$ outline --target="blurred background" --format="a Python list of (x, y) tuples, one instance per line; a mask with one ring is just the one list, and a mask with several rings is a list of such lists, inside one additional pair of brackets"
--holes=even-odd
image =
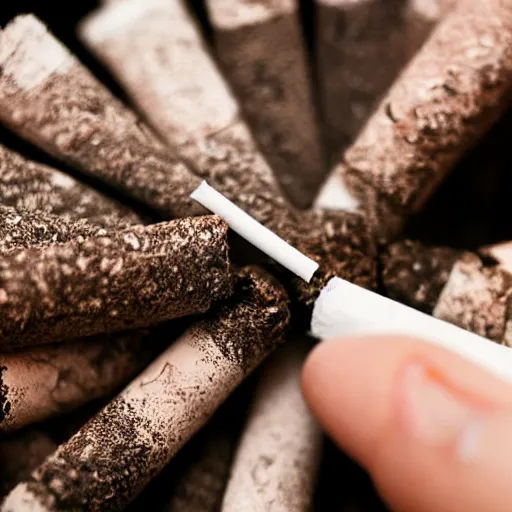
[[(512, 112), (509, 112), (478, 146), (471, 150), (426, 206), (425, 210), (411, 220), (406, 236), (429, 243), (470, 249), (500, 241), (512, 239), (512, 219), (510, 213), (512, 201), (512, 151), (509, 146), (512, 129)], [(0, 10), (0, 26), (4, 25), (17, 14), (32, 12), (45, 22), (56, 36), (61, 40), (122, 100), (127, 101), (121, 89), (113, 78), (85, 49), (75, 37), (75, 29), (78, 22), (100, 2), (92, 0), (74, 0), (66, 2), (47, 0), (20, 0), (7, 2), (3, 1)], [(333, 488), (336, 493), (341, 509), (354, 512), (383, 510), (384, 506), (379, 502), (366, 475), (352, 463), (343, 457), (327, 442), (324, 476), (318, 489), (317, 510), (332, 510)], [(313, 38), (315, 23), (313, 0), (303, 0), (301, 4), (304, 32), (311, 59), (314, 54)], [(45, 161), (49, 158), (0, 128), (0, 140), (34, 159)], [(190, 0), (191, 4), (203, 26), (206, 38), (211, 38), (203, 3), (199, 0)]]

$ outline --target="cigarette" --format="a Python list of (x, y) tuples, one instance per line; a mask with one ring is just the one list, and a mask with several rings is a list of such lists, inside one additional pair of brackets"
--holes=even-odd
[[(439, 345), (455, 352), (507, 380), (512, 382), (512, 352), (509, 348), (493, 343), (492, 341), (399, 303), (338, 277), (333, 277), (322, 290), (314, 304), (311, 322), (311, 334), (318, 339), (332, 338), (349, 335), (372, 334), (385, 332), (427, 338), (434, 344)], [(280, 263), (286, 266), (285, 261), (288, 254), (294, 255), (293, 247), (284, 247)], [(245, 238), (249, 239), (241, 228), (237, 232)], [(227, 211), (227, 206), (223, 204), (223, 211)], [(233, 205), (233, 213), (237, 207)], [(249, 231), (253, 227), (248, 225)]]
[(93, 339), (77, 340), (65, 345), (54, 345), (27, 349), (10, 354), (0, 355), (0, 432), (17, 430), (27, 425), (45, 420), (53, 416), (60, 415), (85, 403), (114, 393), (150, 361), (151, 357), (155, 355), (159, 345), (144, 331), (131, 331), (127, 333), (108, 336), (102, 335)]
[(510, 304), (510, 298), (512, 294), (512, 242), (502, 244), (487, 248), (477, 253), (465, 253), (455, 264), (433, 312), (434, 316), (507, 346), (512, 347), (512, 310)]
[(407, 216), (419, 211), (436, 188), (467, 150), (477, 142), (510, 105), (512, 76), (512, 18), (510, 9), (500, 0), (484, 0), (479, 2), (459, 2), (443, 19), (385, 96), (353, 144), (348, 148), (338, 169), (350, 190), (360, 202), (374, 224), (381, 241), (386, 242), (401, 229)]
[(326, 174), (326, 167), (321, 149), (319, 132), (311, 87), (311, 78), (308, 68), (300, 21), (298, 0), (285, 0), (278, 2), (259, 1), (248, 3), (242, 0), (208, 0), (207, 5), (213, 27), (216, 52), (220, 65), (239, 100), (242, 111), (250, 126), (260, 149), (267, 160), (284, 192), (295, 206), (302, 208), (310, 207)]
[(407, 0), (400, 2), (389, 2), (378, 0), (316, 0), (317, 15), (316, 30), (316, 54), (319, 97), (325, 140), (330, 160), (334, 163), (339, 154), (352, 142), (372, 112), (377, 103), (409, 60), (421, 46), (441, 16), (441, 7), (438, 0)]
[(4, 205), (23, 210), (40, 210), (58, 216), (62, 216), (70, 220), (87, 219), (93, 224), (104, 227), (115, 226), (119, 227), (142, 223), (140, 217), (127, 207), (112, 199), (108, 198), (87, 185), (81, 183), (71, 176), (51, 167), (29, 160), (0, 144), (0, 201)]
[[(369, 227), (362, 215), (348, 212), (299, 212), (288, 203), (282, 195), (270, 168), (256, 147), (247, 127), (241, 120), (236, 101), (207, 50), (198, 29), (181, 2), (118, 0), (103, 7), (84, 22), (80, 31), (81, 37), (118, 78), (136, 103), (164, 139), (176, 148), (194, 171), (255, 219), (322, 266), (309, 283), (299, 279), (289, 284), (295, 299), (310, 308), (321, 289), (333, 275), (340, 274), (370, 288), (375, 286), (375, 248)], [(145, 18), (151, 23), (151, 31), (144, 23)], [(164, 51), (167, 58), (161, 58)]]
[(30, 428), (3, 438), (0, 442), (0, 498), (4, 498), (20, 481), (28, 479), (33, 470), (37, 468), (47, 457), (57, 449), (57, 444), (44, 431), (37, 428)]
[(4, 501), (0, 510), (19, 510), (23, 507), (42, 511), (71, 510), (86, 507), (98, 509), (121, 509), (134, 499), (142, 489), (169, 461), (186, 442), (210, 419), (214, 412), (250, 372), (283, 340), (289, 317), (286, 294), (280, 285), (257, 268), (246, 268), (240, 271), (235, 287), (235, 295), (227, 302), (219, 304), (209, 316), (196, 324), (169, 348), (106, 407), (74, 436), (43, 462), (30, 479), (19, 484)]
[(65, 243), (75, 239), (82, 244), (87, 238), (104, 236), (108, 233), (103, 227), (91, 224), (86, 219), (72, 220), (43, 211), (28, 211), (0, 205), (0, 256), (19, 249), (43, 248)]
[(229, 476), (235, 452), (250, 396), (242, 385), (216, 413), (200, 432), (191, 439), (157, 478), (156, 477), (132, 505), (134, 510), (145, 505), (148, 499), (158, 503), (157, 509), (169, 512), (218, 512), (221, 507), (225, 489)]
[(432, 313), (449, 278), (453, 268), (463, 251), (447, 247), (437, 247), (410, 240), (403, 240), (389, 245), (380, 256), (382, 273), (381, 281), (387, 297), (429, 314)]
[(298, 512), (311, 510), (321, 455), (322, 433), (303, 400), (300, 384), (300, 376), (306, 352), (306, 346), (298, 340), (292, 340), (265, 366), (262, 379), (256, 391), (247, 423), (237, 450), (222, 506), (222, 512), (271, 510), (277, 512)]
[(213, 302), (228, 296), (232, 290), (232, 276), (228, 253), (227, 226), (219, 217), (207, 216), (179, 220), (147, 226), (135, 226), (84, 240), (72, 240), (64, 244), (34, 249), (22, 249), (5, 254), (0, 263), (0, 345), (5, 348), (63, 341), (79, 337), (150, 326), (172, 319), (207, 311)]
[(135, 199), (144, 203), (166, 218), (200, 215), (205, 212), (187, 196), (200, 182), (173, 153), (163, 145), (137, 117), (112, 95), (47, 29), (38, 19), (31, 15), (17, 17), (0, 32), (0, 65), (3, 71), (0, 81), (0, 120), (13, 131), (55, 157), (62, 160), (86, 174), (102, 181)]

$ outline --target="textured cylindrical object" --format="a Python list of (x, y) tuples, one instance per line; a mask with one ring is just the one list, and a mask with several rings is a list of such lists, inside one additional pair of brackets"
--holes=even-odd
[(41, 248), (64, 243), (76, 239), (81, 242), (88, 238), (98, 236), (104, 236), (108, 233), (104, 228), (91, 224), (84, 219), (74, 221), (42, 211), (34, 211), (20, 210), (10, 207), (0, 205), (0, 254), (5, 254), (16, 249), (27, 248)]
[(10, 354), (0, 354), (0, 432), (11, 431), (56, 415), (62, 414), (85, 403), (115, 392), (144, 366), (156, 352), (159, 345), (147, 332), (139, 331), (108, 336), (102, 335), (93, 339), (77, 340), (69, 344), (48, 346), (27, 349)]
[(252, 379), (246, 386), (242, 385), (215, 414), (209, 422), (177, 454), (166, 468), (145, 489), (127, 509), (130, 512), (138, 512), (146, 507), (149, 499), (155, 512), (219, 512), (232, 464), (233, 457), (251, 397)]
[(463, 251), (447, 247), (439, 247), (426, 245), (416, 241), (404, 240), (392, 244), (386, 248), (380, 256), (381, 264), (381, 282), (387, 296), (394, 300), (398, 301), (427, 313), (431, 314), (435, 307), (442, 291), (447, 282), (453, 267)]
[(0, 442), (0, 498), (4, 497), (21, 481), (29, 478), (31, 473), (35, 469), (52, 453), (57, 449), (57, 444), (44, 431), (33, 428), (21, 431), (3, 438)]
[(447, 283), (442, 292), (434, 311), (434, 316), (441, 319), (505, 345), (512, 346), (512, 260), (510, 252), (511, 245), (497, 246), (478, 253), (465, 253), (454, 266)]
[(325, 140), (330, 160), (334, 161), (359, 132), (379, 100), (408, 61), (421, 46), (440, 16), (438, 0), (317, 0), (316, 42), (317, 76), (319, 97)]
[[(82, 38), (114, 73), (162, 136), (176, 148), (194, 171), (234, 203), (289, 243), (322, 265), (322, 269), (310, 285), (299, 279), (294, 284), (294, 296), (312, 308), (315, 297), (331, 276), (341, 275), (366, 287), (375, 286), (374, 247), (364, 219), (359, 215), (344, 212), (334, 213), (310, 212), (301, 214), (284, 199), (268, 165), (257, 149), (246, 125), (241, 121), (237, 103), (207, 50), (197, 27), (181, 1), (169, 2), (158, 0), (117, 0), (95, 13), (82, 25)], [(168, 20), (155, 32), (141, 34), (139, 28), (140, 18)], [(146, 59), (127, 57), (127, 50), (133, 56), (147, 55)], [(169, 30), (167, 26), (175, 26), (175, 31)]]
[(39, 210), (73, 220), (87, 218), (91, 223), (104, 227), (138, 224), (142, 221), (133, 211), (64, 173), (48, 166), (28, 160), (19, 154), (6, 148), (0, 144), (0, 203), (14, 208), (32, 211)]
[(19, 506), (32, 507), (38, 511), (75, 510), (118, 510), (127, 505), (206, 421), (250, 371), (257, 365), (282, 341), (289, 319), (286, 294), (278, 284), (258, 269), (247, 268), (241, 271), (237, 280), (235, 294), (228, 302), (219, 304), (209, 317), (199, 322), (165, 352), (104, 409), (52, 455), (34, 472), (32, 477), (16, 487), (2, 504), (1, 510), (19, 510)]
[(204, 213), (188, 196), (200, 182), (149, 131), (132, 112), (123, 105), (58, 41), (48, 32), (45, 26), (32, 15), (18, 17), (0, 32), (0, 65), (3, 71), (0, 81), (0, 120), (21, 136), (87, 174), (103, 181), (136, 199), (144, 202), (165, 217), (194, 215)]
[(348, 186), (372, 219), (382, 240), (387, 240), (400, 230), (406, 217), (420, 210), (435, 189), (466, 151), (474, 144), (511, 104), (512, 94), (512, 10), (501, 0), (484, 0), (477, 2), (460, 2), (441, 22), (386, 95), (357, 139), (345, 154), (344, 161), (338, 168)]
[(326, 167), (321, 146), (308, 66), (299, 15), (299, 0), (260, 1), (248, 3), (243, 0), (209, 0), (207, 4), (213, 29), (216, 52), (220, 64), (238, 99), (244, 115), (252, 129), (256, 141), (282, 188), (293, 204), (301, 208), (310, 206), (326, 174)]
[(138, 226), (85, 240), (73, 240), (65, 244), (41, 248), (10, 251), (0, 261), (0, 345), (4, 348), (55, 342), (85, 336), (153, 325), (170, 319), (205, 312), (213, 302), (230, 294), (232, 281), (228, 254), (227, 225), (218, 217), (206, 216), (179, 220), (148, 226)]
[(222, 512), (235, 512), (240, 510), (255, 512), (263, 510), (271, 512), (306, 512), (311, 509), (321, 455), (322, 435), (320, 428), (307, 408), (301, 392), (300, 377), (306, 351), (306, 345), (293, 337), (284, 348), (265, 366), (262, 379), (256, 391), (250, 413), (235, 456), (222, 507)]

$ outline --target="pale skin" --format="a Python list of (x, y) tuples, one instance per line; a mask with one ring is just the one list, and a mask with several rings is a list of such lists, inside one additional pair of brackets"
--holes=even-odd
[(512, 510), (512, 387), (452, 353), (421, 341), (394, 336), (383, 336), (327, 341), (319, 344), (307, 360), (303, 372), (303, 391), (309, 406), (327, 432), (344, 451), (362, 465), (371, 475), (379, 492), (392, 510), (400, 512), (503, 512)]

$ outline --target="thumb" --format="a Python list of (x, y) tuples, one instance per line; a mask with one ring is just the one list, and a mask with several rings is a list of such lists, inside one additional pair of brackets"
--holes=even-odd
[(303, 374), (303, 390), (310, 408), (337, 443), (370, 472), (378, 489), (394, 510), (413, 512), (457, 512), (510, 511), (512, 501), (512, 487), (509, 482), (512, 471), (512, 387), (453, 354), (435, 346), (406, 338), (376, 337), (325, 342), (318, 345), (306, 363)]

